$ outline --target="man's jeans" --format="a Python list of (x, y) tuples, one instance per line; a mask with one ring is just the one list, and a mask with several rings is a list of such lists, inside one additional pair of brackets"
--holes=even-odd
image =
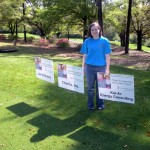
[(94, 108), (94, 86), (96, 82), (96, 106), (99, 107), (104, 107), (104, 100), (100, 99), (99, 98), (98, 89), (97, 76), (97, 72), (101, 72), (105, 73), (106, 66), (99, 66), (87, 65), (86, 63), (85, 70), (86, 80), (87, 84), (88, 100), (88, 108), (91, 109), (89, 108)]

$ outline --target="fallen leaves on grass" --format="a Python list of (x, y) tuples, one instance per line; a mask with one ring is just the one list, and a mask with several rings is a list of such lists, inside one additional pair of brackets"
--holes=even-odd
[(149, 137), (150, 137), (150, 131), (147, 131), (146, 136)]

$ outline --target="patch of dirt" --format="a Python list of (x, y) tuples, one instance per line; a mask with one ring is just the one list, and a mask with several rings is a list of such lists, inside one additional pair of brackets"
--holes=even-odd
[[(112, 46), (111, 60), (111, 64), (114, 65), (118, 65), (132, 68), (140, 70), (150, 70), (150, 53), (136, 50), (130, 50), (129, 48), (129, 53), (127, 54), (125, 54), (125, 51), (123, 47), (116, 46)], [(69, 49), (69, 52), (63, 53), (58, 54), (57, 56), (66, 57), (71, 57), (73, 59), (82, 59), (82, 55), (78, 52), (80, 51), (79, 49), (75, 51), (70, 51)], [(75, 45), (74, 44), (70, 47), (75, 48)]]
[[(125, 51), (123, 47), (116, 46), (112, 45), (111, 62), (112, 65), (116, 65), (128, 67), (140, 70), (150, 70), (150, 53), (141, 51), (133, 50), (129, 50), (129, 53), (127, 54), (124, 53)], [(49, 46), (45, 47), (40, 47), (36, 46), (33, 44), (21, 44), (21, 46), (24, 46), (31, 47), (36, 50), (36, 54), (50, 54), (51, 56), (64, 57), (74, 60), (78, 59), (82, 59), (82, 54), (80, 54), (80, 49), (79, 44), (81, 47), (81, 44), (79, 43), (74, 42), (70, 42), (70, 45), (72, 45), (68, 48), (62, 48), (58, 47), (55, 45), (50, 44)]]
[(150, 53), (136, 50), (129, 50), (129, 53), (127, 54), (125, 54), (125, 51), (123, 47), (113, 47), (112, 50), (111, 64), (115, 65), (119, 65), (129, 67), (140, 70), (150, 70)]

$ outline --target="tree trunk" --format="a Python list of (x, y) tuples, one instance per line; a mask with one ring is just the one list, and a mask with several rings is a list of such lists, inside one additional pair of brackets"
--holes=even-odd
[(12, 35), (14, 35), (14, 31), (11, 23), (9, 27), (11, 34)]
[(87, 16), (83, 16), (85, 17), (81, 19), (83, 19), (83, 42), (87, 37)]
[(120, 40), (121, 42), (120, 43), (121, 45), (119, 46), (125, 47), (125, 31), (119, 34)]
[[(24, 24), (24, 42), (26, 43), (27, 42), (26, 35), (26, 28)], [(25, 16), (25, 4), (24, 3), (22, 4), (23, 10), (23, 16)]]
[(102, 0), (98, 0), (97, 2), (98, 10), (98, 21), (100, 25), (102, 30), (102, 35), (103, 33), (103, 23), (102, 10)]
[(127, 23), (126, 33), (126, 37), (125, 50), (125, 54), (128, 54), (129, 48), (129, 35), (130, 27), (131, 13), (132, 4), (132, 0), (129, 0), (128, 12)]
[(27, 42), (26, 33), (26, 26), (24, 24), (24, 42), (26, 43)]
[(16, 37), (18, 37), (18, 24), (16, 20), (16, 27), (15, 25), (16, 31)]
[(137, 33), (137, 50), (141, 51), (142, 49), (142, 30), (138, 30)]
[(15, 24), (14, 26), (11, 22), (8, 26), (8, 27), (10, 30), (11, 35), (14, 35), (15, 31)]
[(38, 28), (40, 32), (40, 36), (43, 37), (47, 36), (46, 35), (44, 31), (44, 29), (40, 28)]

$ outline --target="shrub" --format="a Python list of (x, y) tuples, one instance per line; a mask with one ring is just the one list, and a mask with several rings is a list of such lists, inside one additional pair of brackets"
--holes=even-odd
[(69, 44), (69, 40), (65, 38), (61, 38), (63, 39), (59, 39), (56, 44), (58, 46), (64, 48), (65, 47), (69, 47), (70, 45)]
[(65, 37), (74, 38), (82, 38), (82, 35), (78, 34), (68, 34), (70, 35), (66, 34)]
[(35, 39), (35, 38), (31, 36), (32, 37), (27, 37), (27, 41), (32, 43)]
[(82, 44), (77, 44), (77, 49), (80, 50), (82, 46)]
[(150, 47), (150, 38), (148, 41), (147, 39), (144, 43), (144, 46), (149, 47)]
[(19, 38), (17, 35), (10, 35), (12, 34), (8, 35), (8, 39), (12, 40), (16, 39), (15, 40)]
[(56, 39), (57, 38), (51, 37), (53, 38), (49, 38), (49, 43), (52, 43), (50, 44), (55, 43)]
[(130, 36), (130, 40), (129, 38), (131, 44), (137, 43), (137, 36), (135, 34), (131, 34)]
[(6, 40), (6, 39), (5, 35), (1, 34), (0, 36), (0, 40)]
[(37, 41), (35, 41), (35, 44), (39, 46), (48, 46), (49, 45), (49, 41), (47, 39), (41, 38)]

